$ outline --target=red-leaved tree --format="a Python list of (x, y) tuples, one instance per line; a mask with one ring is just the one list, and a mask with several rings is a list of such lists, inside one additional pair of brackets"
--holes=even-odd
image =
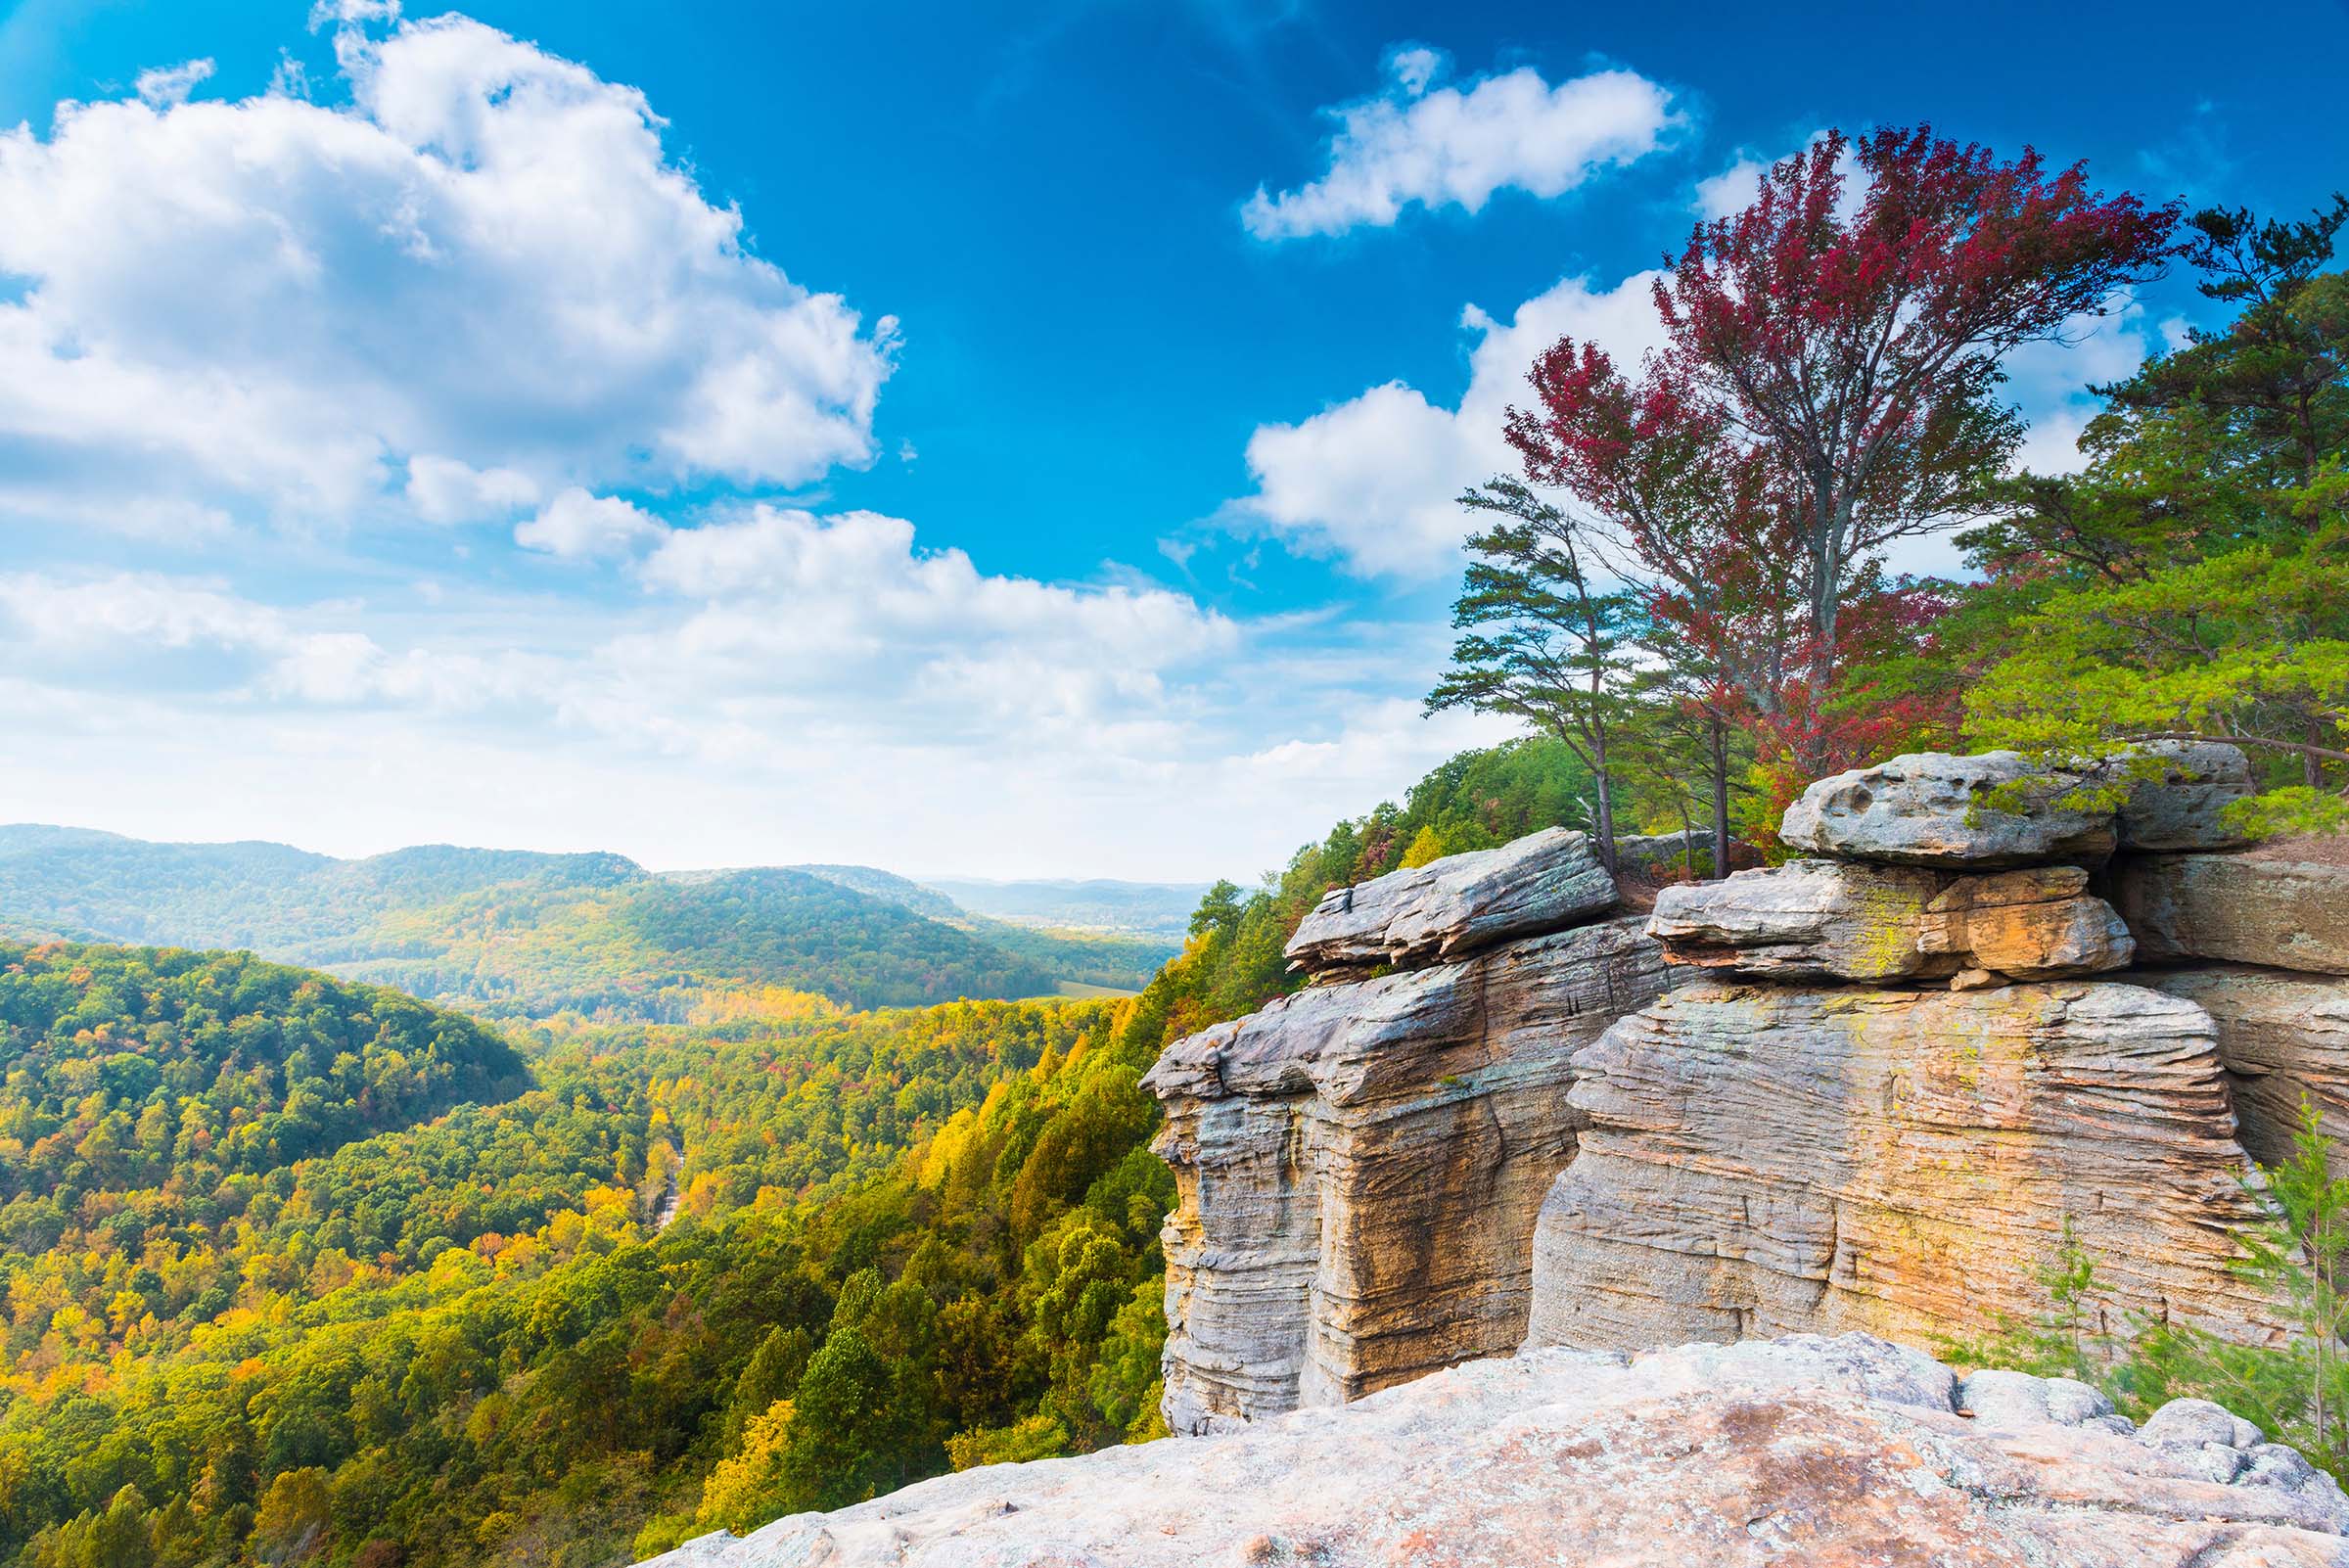
[(2001, 358), (2023, 344), (2056, 338), (2160, 268), (2177, 211), (2092, 191), (2080, 164), (2050, 174), (2034, 151), (2010, 161), (1916, 128), (1880, 130), (1854, 141), (1835, 131), (1771, 169), (1743, 212), (1697, 226), (1653, 291), (1668, 342), (1629, 378), (1598, 346), (1562, 339), (1533, 366), (1534, 406), (1510, 411), (1508, 435), (1534, 484), (1562, 487), (1618, 532), (1657, 613), (1703, 649), (1724, 688), (1805, 778), (1843, 764), (1888, 726), (1838, 684), (1841, 673), (1914, 624), (1933, 596), (1888, 577), (1883, 558), (1892, 542), (1946, 524), (2015, 450), (2023, 424), (1999, 396)]

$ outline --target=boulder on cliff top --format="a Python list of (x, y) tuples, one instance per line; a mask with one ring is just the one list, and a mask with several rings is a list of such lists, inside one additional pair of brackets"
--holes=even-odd
[(1661, 955), (1633, 917), (1508, 944), (1460, 962), (1305, 991), (1170, 1045), (1143, 1082), (1164, 1100), (1167, 1120), (1155, 1146), (1174, 1172), (1178, 1198), (1162, 1233), (1167, 1264), (1164, 1415), (1176, 1433), (1354, 1398), (1462, 1360), (1513, 1350), (1526, 1332), (1532, 1226), (1551, 1180), (1572, 1156), (1578, 1119), (1564, 1098), (1572, 1051), (1663, 991)]
[(1552, 827), (1496, 849), (1447, 856), (1420, 867), (1398, 870), (1352, 887), (1330, 890), (1301, 924), (1284, 950), (1296, 966), (1314, 971), (1387, 964), (1406, 966), (1452, 958), (1512, 939), (1551, 932), (1587, 922), (1610, 909), (1618, 899), (1617, 886), (1582, 832)]
[[(1939, 753), (1910, 754), (1819, 780), (1787, 808), (1779, 835), (1789, 847), (1822, 855), (1908, 865), (1978, 869), (2047, 862), (2100, 862), (2111, 853), (2118, 840), (2114, 811), (2058, 805), (2059, 798), (2083, 785), (2079, 774), (2050, 773), (2016, 752), (2003, 751), (1964, 756)], [(2030, 798), (2003, 809), (1985, 804), (1994, 791), (2020, 789)]]
[[(1783, 815), (1779, 837), (1792, 848), (1829, 856), (1895, 864), (1980, 869), (2045, 863), (2101, 863), (2118, 846), (2141, 850), (2205, 850), (2239, 845), (2243, 837), (2221, 819), (2226, 807), (2253, 792), (2248, 765), (2238, 748), (2213, 743), (2151, 742), (2107, 761), (2071, 768), (2043, 765), (2016, 752), (1909, 754), (1813, 783)], [(2086, 802), (2116, 787), (2124, 790), (2117, 808)]]
[(1679, 989), (1576, 1053), (1570, 1102), (1589, 1120), (1536, 1227), (1531, 1343), (1620, 1350), (1694, 1340), (1857, 1329), (1919, 1343), (1972, 1336), (2045, 1310), (2044, 1268), (2069, 1216), (2098, 1262), (2099, 1306), (2262, 1341), (2278, 1332), (2272, 1306), (2229, 1268), (2260, 1214), (2238, 1179), (2246, 1167), (2209, 1016), (2192, 1003), (2135, 985), (2058, 980), (1964, 993), (1699, 984)]
[(2294, 844), (2287, 840), (2242, 853), (2199, 853), (2133, 855), (2113, 868), (2110, 897), (2136, 937), (2141, 959), (2154, 962), (2214, 959), (2328, 974), (2349, 974), (2349, 856), (2341, 840)]
[(2221, 820), (2227, 807), (2257, 793), (2248, 761), (2240, 748), (2221, 743), (2168, 741), (2146, 743), (2135, 748), (2135, 756), (2149, 760), (2158, 769), (2152, 776), (2135, 780), (2117, 817), (2121, 849), (2146, 852), (2225, 849), (2247, 842), (2241, 832)]
[(1667, 961), (1751, 977), (1792, 981), (1841, 980), (1876, 984), (1947, 977), (1975, 970), (2021, 980), (2065, 977), (2126, 967), (2135, 948), (2127, 928), (2107, 904), (2086, 892), (2087, 874), (2075, 867), (2047, 867), (1975, 875), (1818, 859), (1797, 859), (1775, 868), (1739, 872), (1721, 882), (1661, 889), (1648, 929), (1665, 946)]
[(1965, 1564), (2090, 1568), (2342, 1568), (2349, 1562), (2349, 1500), (2327, 1476), (2214, 1405), (2174, 1401), (2135, 1432), (2082, 1385), (2001, 1372), (1964, 1379), (1922, 1353), (1856, 1334), (1672, 1349), (1637, 1358), (1545, 1350), (1472, 1362), (1338, 1409), (1298, 1412), (1233, 1435), (1116, 1447), (1077, 1458), (987, 1467), (934, 1479), (838, 1512), (781, 1518), (744, 1539), (708, 1537), (640, 1568), (1182, 1568), (1311, 1562), (1326, 1568), (1508, 1568), (1529, 1563), (1937, 1568)]

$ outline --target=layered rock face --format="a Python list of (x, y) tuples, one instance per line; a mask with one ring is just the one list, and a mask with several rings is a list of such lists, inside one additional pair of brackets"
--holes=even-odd
[[(1529, 1320), (1531, 1231), (1551, 1180), (1573, 1156), (1581, 1118), (1566, 1100), (1571, 1053), (1663, 992), (1661, 956), (1636, 916), (1526, 937), (1526, 925), (1566, 924), (1606, 907), (1590, 878), (1597, 865), (1580, 834), (1546, 833), (1487, 854), (1458, 856), (1330, 896), (1289, 948), (1326, 982), (1172, 1045), (1144, 1081), (1165, 1104), (1167, 1123), (1155, 1146), (1176, 1174), (1178, 1197), (1164, 1233), (1167, 1267), (1166, 1419), (1177, 1433), (1359, 1396), (1463, 1360), (1514, 1350)], [(1421, 963), (1403, 972), (1345, 980), (1347, 962)]]
[(2045, 1310), (2045, 1288), (2035, 1278), (2068, 1214), (2095, 1254), (2113, 1330), (2128, 1310), (2220, 1323), (2262, 1323), (2269, 1310), (2226, 1269), (2237, 1231), (2253, 1220), (2210, 1019), (2193, 1004), (2136, 986), (2057, 981), (1976, 992), (1847, 991), (1714, 984), (1682, 988), (1576, 1054), (1571, 1101), (1591, 1123), (1546, 1203), (1537, 1231), (1532, 1344), (1617, 1348), (1859, 1328), (1920, 1344)]
[(1498, 849), (1458, 854), (1328, 893), (1301, 924), (1284, 950), (1297, 966), (1319, 972), (1358, 966), (1423, 963), (1456, 956), (1516, 937), (1564, 929), (1594, 917), (1617, 903), (1617, 889), (1583, 833), (1553, 827)]
[(1677, 963), (1776, 980), (1837, 980), (1875, 984), (1952, 977), (1965, 970), (1991, 971), (2020, 980), (2078, 975), (2127, 966), (2136, 945), (2125, 924), (2104, 900), (2085, 894), (2089, 875), (2077, 867), (2037, 868), (1993, 875), (1964, 876), (1922, 869), (1804, 859), (1773, 869), (1739, 872), (1721, 883), (1666, 887), (1658, 895), (1650, 928)]
[(2110, 878), (2114, 901), (2138, 936), (2143, 958), (2156, 962), (2212, 959), (2349, 976), (2349, 867), (2335, 852), (2330, 861), (2296, 857), (2291, 845), (2245, 853), (2146, 854), (2116, 866)]
[(2256, 1210), (2239, 1183), (2246, 1163), (2234, 1089), (2264, 1074), (2270, 1100), (2339, 1080), (2307, 1037), (2300, 996), (2201, 1005), (2220, 989), (2171, 977), (2113, 977), (2159, 942), (2090, 891), (2090, 869), (2123, 851), (2111, 877), (2123, 885), (2145, 864), (2229, 859), (2198, 851), (2230, 840), (2221, 812), (2250, 789), (2247, 769), (2231, 748), (2156, 748), (2153, 769), (2034, 777), (2019, 755), (1908, 757), (1818, 783), (1785, 814), (1784, 838), (1821, 856), (1660, 894), (1651, 925), (1671, 963), (1706, 972), (1716, 983), (1680, 990), (1574, 1055), (1569, 1101), (1589, 1122), (1538, 1222), (1531, 1343), (1618, 1349), (1805, 1330), (1865, 1329), (1927, 1344), (2045, 1310), (2037, 1278), (2069, 1219), (2098, 1262), (2102, 1311), (2116, 1330), (2127, 1313), (2189, 1318), (2249, 1339), (2277, 1333), (2273, 1313), (2226, 1268)]
[(1111, 1449), (1080, 1458), (983, 1468), (930, 1481), (834, 1514), (785, 1517), (744, 1539), (706, 1537), (644, 1568), (1143, 1568), (1310, 1563), (1329, 1568), (1513, 1568), (1525, 1564), (1800, 1564), (1927, 1568), (1956, 1563), (2079, 1568), (2349, 1568), (2349, 1498), (2302, 1458), (2213, 1404), (2177, 1400), (2135, 1430), (2087, 1385), (1988, 1370), (1963, 1379), (1921, 1353), (1851, 1334), (1679, 1349), (1636, 1358), (1554, 1349), (1473, 1362), (1337, 1409), (1296, 1412), (1224, 1437)]
[(2214, 1022), (2221, 1064), (2232, 1090), (2241, 1142), (2253, 1159), (2271, 1168), (2288, 1159), (2304, 1100), (2318, 1112), (2322, 1133), (2332, 1142), (2335, 1174), (2349, 1173), (2349, 980), (2239, 965), (2217, 965), (2145, 973), (2142, 983), (2200, 1006)]

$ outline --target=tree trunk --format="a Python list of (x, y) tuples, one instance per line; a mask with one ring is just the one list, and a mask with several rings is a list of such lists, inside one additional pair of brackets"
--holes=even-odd
[(1611, 796), (1611, 775), (1604, 730), (1602, 725), (1594, 730), (1592, 745), (1593, 775), (1596, 798), (1594, 817), (1597, 828), (1595, 850), (1601, 862), (1612, 876), (1618, 873), (1615, 831)]
[(1727, 816), (1727, 761), (1725, 723), (1718, 710), (1708, 713), (1712, 829), (1714, 844), (1713, 880), (1725, 879), (1729, 873), (1729, 838)]

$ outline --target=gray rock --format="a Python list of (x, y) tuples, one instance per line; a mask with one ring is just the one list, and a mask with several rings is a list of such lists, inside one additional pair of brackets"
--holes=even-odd
[[(2113, 810), (2057, 805), (2056, 800), (2084, 784), (2084, 774), (2046, 771), (2012, 751), (1966, 756), (1933, 753), (1904, 755), (1870, 767), (1844, 772), (1812, 784), (1781, 818), (1780, 838), (1790, 847), (1813, 853), (1892, 864), (1979, 869), (2050, 862), (2096, 863), (2107, 857), (2118, 842)], [(2019, 809), (1994, 809), (1983, 804), (1995, 789), (2020, 784), (2034, 797)]]
[(1514, 1349), (1525, 1333), (1532, 1226), (1550, 1180), (1572, 1156), (1579, 1120), (1565, 1099), (1572, 1050), (1663, 991), (1661, 956), (1636, 916), (1503, 945), (1461, 962), (1306, 991), (1170, 1045), (1144, 1081), (1167, 1107), (1157, 1149), (1176, 1174), (1177, 1202), (1166, 1224), (1165, 1416), (1175, 1432), (1203, 1432), (1220, 1420), (1340, 1402), (1465, 1359)]
[(1663, 944), (1667, 962), (1773, 979), (1805, 981), (1837, 978), (1872, 983), (1900, 981), (1917, 975), (1926, 965), (1916, 938), (1927, 907), (1947, 883), (1944, 875), (1921, 869), (1865, 866), (1820, 859), (1796, 859), (1778, 867), (1736, 872), (1724, 881), (1665, 887), (1659, 891), (1647, 930)]
[(1552, 827), (1497, 849), (1444, 857), (1421, 867), (1396, 871), (1352, 887), (1330, 891), (1301, 924), (1284, 950), (1295, 964), (1313, 971), (1382, 965), (1407, 966), (1457, 957), (1500, 942), (1569, 928), (1603, 914), (1618, 901), (1617, 888), (1583, 833)]
[(2227, 807), (2256, 793), (2248, 761), (2238, 747), (2217, 743), (2169, 741), (2147, 743), (2133, 750), (2136, 758), (2151, 760), (2160, 769), (2153, 777), (2136, 779), (2117, 815), (2120, 847), (2140, 851), (2189, 851), (2223, 849), (2246, 842), (2242, 834), (2221, 820)]
[(2159, 1447), (2214, 1445), (2247, 1449), (2264, 1442), (2264, 1436), (2253, 1423), (2243, 1420), (2213, 1402), (2191, 1398), (2173, 1399), (2159, 1408), (2137, 1430), (2141, 1442)]
[(1858, 1329), (1925, 1344), (1987, 1332), (2002, 1314), (2026, 1319), (2046, 1309), (2040, 1270), (2070, 1215), (2099, 1265), (2097, 1311), (2115, 1333), (2134, 1310), (2257, 1341), (2280, 1333), (2271, 1306), (2228, 1267), (2258, 1213), (2237, 1180), (2244, 1166), (2209, 1018), (2196, 1006), (2134, 985), (2044, 981), (1965, 993), (1696, 983), (1676, 991), (1574, 1053), (1570, 1104), (1588, 1120), (1536, 1225), (1530, 1344), (1626, 1350), (1678, 1341)]
[(1740, 872), (1723, 882), (1666, 887), (1658, 895), (1649, 929), (1664, 945), (1668, 962), (1778, 981), (1847, 980), (1870, 985), (1965, 975), (1961, 989), (1977, 989), (2002, 976), (2017, 979), (2056, 978), (2126, 967), (2135, 948), (2126, 927), (2104, 901), (2085, 893), (2086, 873), (2070, 866), (1975, 875), (1800, 858), (1776, 868)]
[(2201, 1005), (2216, 1024), (2219, 1056), (2231, 1086), (2243, 1145), (2252, 1158), (2271, 1168), (2290, 1159), (2304, 1100), (2318, 1111), (2321, 1130), (2332, 1148), (2334, 1174), (2349, 1175), (2349, 978), (2326, 978), (2241, 965), (2208, 965), (2183, 969), (2146, 971), (2134, 978), (2140, 983)]
[(2198, 853), (2131, 856), (2114, 865), (2110, 897), (2136, 936), (2141, 958), (2158, 962), (2207, 958), (2329, 974), (2349, 974), (2349, 864), (2337, 842), (2302, 848), (2285, 842), (2239, 854)]
[(1294, 1412), (1232, 1435), (1115, 1447), (1078, 1458), (988, 1467), (938, 1478), (835, 1513), (787, 1516), (712, 1554), (655, 1559), (660, 1568), (1221, 1568), (1271, 1562), (1341, 1568), (1491, 1568), (1535, 1563), (1756, 1568), (1792, 1563), (1906, 1568), (2032, 1563), (2040, 1568), (2341, 1568), (2349, 1564), (2349, 1499), (2287, 1450), (2158, 1446), (2096, 1425), (2031, 1415), (2067, 1405), (2066, 1390), (2018, 1391), (2011, 1418), (1966, 1419), (1950, 1369), (1914, 1351), (1862, 1335), (1668, 1349), (1634, 1359), (1550, 1350), (1470, 1362), (1337, 1409)]
[(1958, 1407), (1984, 1421), (1987, 1426), (2014, 1428), (2049, 1422), (2064, 1426), (2096, 1426), (2107, 1431), (2115, 1428), (2104, 1423), (2116, 1421), (2121, 1432), (2129, 1430), (2128, 1423), (2116, 1417), (2112, 1402), (2099, 1391), (2075, 1379), (2059, 1377), (2045, 1378), (2010, 1370), (1983, 1369), (1966, 1376), (1958, 1389)]

